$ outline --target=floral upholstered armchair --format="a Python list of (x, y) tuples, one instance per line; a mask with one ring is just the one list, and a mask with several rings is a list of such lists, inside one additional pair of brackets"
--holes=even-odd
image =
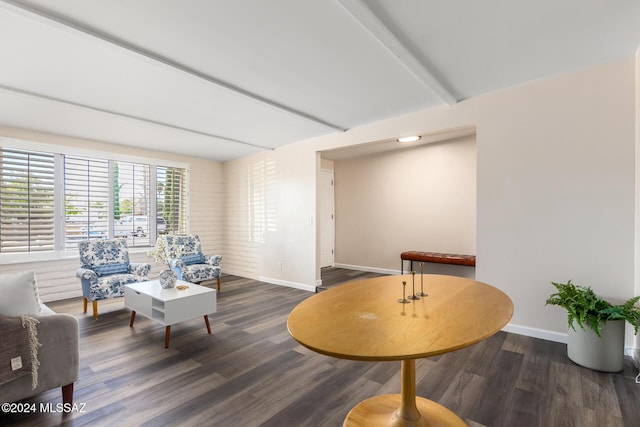
[(203, 255), (199, 236), (195, 234), (189, 235), (165, 235), (158, 238), (164, 240), (163, 245), (166, 252), (165, 257), (170, 268), (176, 272), (179, 280), (195, 283), (217, 279), (217, 289), (220, 293), (221, 281), (221, 268), (219, 264), (222, 259), (221, 255)]
[(149, 263), (130, 263), (128, 249), (125, 239), (107, 239), (103, 240), (82, 241), (78, 244), (81, 266), (76, 272), (76, 276), (81, 279), (84, 305), (84, 310), (86, 314), (88, 301), (92, 301), (94, 318), (98, 317), (97, 301), (124, 296), (124, 285), (135, 282), (146, 281), (151, 268)]

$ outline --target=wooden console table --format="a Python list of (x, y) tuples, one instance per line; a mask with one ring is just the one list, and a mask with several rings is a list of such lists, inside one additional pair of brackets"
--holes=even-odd
[[(288, 329), (293, 338), (311, 350), (332, 357), (363, 361), (402, 361), (401, 393), (374, 397), (363, 401), (351, 410), (344, 422), (345, 426), (463, 426), (465, 422), (447, 408), (421, 397), (416, 397), (415, 374), (415, 359), (446, 353), (477, 343), (498, 332), (513, 316), (513, 304), (509, 297), (501, 291), (489, 285), (469, 279), (440, 275), (423, 275), (423, 287), (428, 296), (403, 304), (397, 302), (402, 296), (402, 281), (406, 281), (407, 297), (412, 291), (412, 275), (400, 275), (361, 280), (338, 286), (310, 297), (293, 309), (288, 318)], [(416, 275), (416, 293), (420, 290), (420, 275)]]

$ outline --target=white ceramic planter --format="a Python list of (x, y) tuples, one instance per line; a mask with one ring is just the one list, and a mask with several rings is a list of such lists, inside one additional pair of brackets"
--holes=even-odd
[(601, 337), (589, 328), (583, 330), (576, 324), (575, 331), (569, 327), (567, 345), (568, 355), (569, 359), (582, 366), (592, 369), (605, 372), (617, 372), (623, 370), (624, 359), (625, 320), (614, 320), (602, 324)]

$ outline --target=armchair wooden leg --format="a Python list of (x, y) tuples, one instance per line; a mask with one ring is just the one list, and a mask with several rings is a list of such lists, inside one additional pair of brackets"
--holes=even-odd
[(221, 279), (219, 276), (217, 279), (217, 292), (220, 293), (221, 291)]
[(63, 403), (68, 404), (72, 404), (73, 402), (73, 397), (74, 383), (72, 383), (64, 386), (62, 386), (62, 397)]
[(171, 326), (170, 325), (165, 327), (165, 348), (169, 348), (170, 338), (170, 330)]
[(97, 319), (98, 317), (98, 303), (97, 301), (93, 301), (92, 304), (93, 311), (93, 315), (94, 319)]
[(83, 297), (83, 312), (86, 313), (87, 311), (88, 302), (88, 298), (87, 297)]

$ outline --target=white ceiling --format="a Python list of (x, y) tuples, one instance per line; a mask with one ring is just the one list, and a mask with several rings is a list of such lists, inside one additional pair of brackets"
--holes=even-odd
[(483, 0), (189, 0), (0, 0), (0, 124), (225, 161), (314, 137), (344, 131), (357, 126), (442, 105), (531, 81), (633, 56), (640, 45), (640, 0)]

